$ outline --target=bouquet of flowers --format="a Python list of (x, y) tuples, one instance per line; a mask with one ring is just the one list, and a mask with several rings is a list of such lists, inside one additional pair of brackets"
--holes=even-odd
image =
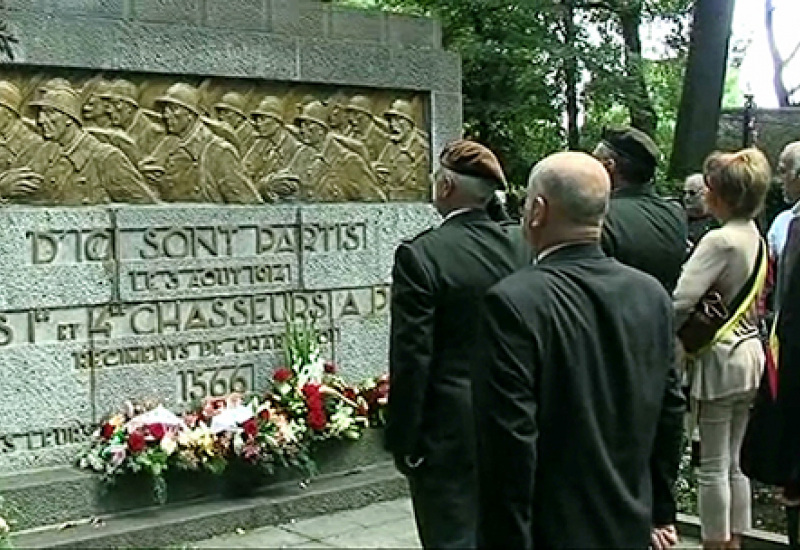
[(79, 460), (79, 465), (100, 473), (111, 484), (121, 475), (143, 473), (152, 477), (156, 500), (163, 503), (166, 498), (165, 473), (170, 470), (199, 471), (219, 475), (238, 465), (257, 468), (270, 475), (278, 467), (293, 467), (310, 476), (316, 471), (311, 452), (314, 442), (329, 439), (356, 440), (370, 423), (381, 424), (388, 393), (388, 377), (380, 377), (357, 387), (348, 386), (338, 373), (337, 365), (321, 357), (318, 332), (308, 326), (288, 325), (285, 342), (286, 366), (277, 369), (273, 374), (269, 390), (263, 395), (243, 395), (235, 393), (225, 397), (207, 399), (179, 417), (158, 404), (133, 405), (128, 403), (123, 411), (108, 418), (95, 433), (90, 447)]

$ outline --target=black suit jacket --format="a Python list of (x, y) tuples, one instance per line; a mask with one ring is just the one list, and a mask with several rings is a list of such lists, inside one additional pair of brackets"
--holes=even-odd
[(397, 250), (393, 272), (391, 310), (390, 387), (388, 421), (385, 433), (387, 446), (396, 456), (423, 457), (427, 468), (474, 468), (475, 458), (470, 365), (480, 346), (479, 338), (484, 309), (483, 295), (490, 287), (522, 266), (526, 256), (520, 250), (521, 240), (514, 235), (520, 227), (504, 226), (491, 220), (485, 211), (474, 210), (451, 217), (438, 228), (424, 232), (411, 241), (401, 244)]
[(488, 368), (475, 384), (479, 437), (481, 546), (493, 548), (647, 548), (652, 522), (653, 493), (669, 489), (669, 482), (660, 481), (661, 471), (651, 462), (661, 425), (682, 426), (683, 400), (674, 360), (672, 301), (656, 279), (606, 257), (597, 245), (580, 244), (558, 249), (535, 266), (524, 269), (501, 282), (487, 293)]
[(650, 185), (624, 188), (614, 191), (610, 203), (609, 211), (604, 222), (602, 247), (606, 254), (615, 258), (621, 262), (651, 275), (658, 279), (670, 294), (674, 291), (687, 253), (688, 225), (684, 211), (678, 204), (658, 197)]

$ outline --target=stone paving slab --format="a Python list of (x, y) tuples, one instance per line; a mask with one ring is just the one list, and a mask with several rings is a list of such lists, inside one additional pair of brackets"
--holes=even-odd
[(277, 527), (267, 527), (245, 532), (241, 531), (184, 546), (188, 549), (235, 548), (421, 548), (414, 523), (410, 499), (406, 498), (393, 501), (377, 503), (360, 509), (346, 511), (288, 523)]
[[(394, 548), (398, 549), (421, 548), (414, 523), (412, 506), (409, 498), (373, 504), (364, 508), (336, 513), (300, 521), (292, 522), (276, 527), (269, 527), (217, 537), (183, 547), (194, 549), (225, 548)], [(702, 548), (696, 540), (684, 538), (675, 549), (692, 550)]]

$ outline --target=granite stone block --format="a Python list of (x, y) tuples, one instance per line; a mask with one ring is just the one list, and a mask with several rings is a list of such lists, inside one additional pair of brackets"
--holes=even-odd
[(432, 158), (438, 158), (439, 153), (449, 141), (460, 138), (462, 134), (462, 96), (458, 94), (433, 93), (431, 97)]
[(129, 45), (120, 52), (118, 69), (156, 72), (173, 74), (180, 73), (249, 78), (264, 78), (274, 80), (295, 80), (298, 76), (295, 39), (246, 31), (232, 33), (226, 29), (221, 29), (172, 25), (132, 24), (123, 26), (120, 40)]
[(200, 24), (203, 18), (203, 0), (132, 0), (134, 17), (142, 21), (171, 23)]
[(326, 6), (318, 2), (313, 2), (306, 0), (270, 0), (270, 27), (273, 32), (280, 35), (308, 37), (324, 37), (328, 34), (329, 11)]
[(441, 46), (439, 31), (438, 26), (436, 21), (430, 18), (414, 17), (392, 14), (388, 14), (388, 42), (393, 45), (406, 46), (413, 46), (429, 48), (437, 48)]
[(390, 325), (388, 313), (365, 319), (341, 319), (336, 325), (341, 334), (341, 339), (336, 348), (335, 360), (339, 366), (341, 374), (345, 379), (353, 381), (360, 381), (370, 377), (378, 376), (388, 371), (389, 343)]
[[(122, 18), (126, 16), (126, 12), (128, 5), (131, 0), (72, 0), (68, 1), (58, 0), (37, 0), (39, 4), (38, 8), (46, 11), (53, 12), (56, 16), (60, 17), (76, 15), (83, 15), (93, 17)], [(29, 3), (35, 0), (28, 0)]]
[(14, 62), (27, 65), (44, 65), (54, 67), (76, 67), (96, 69), (113, 69), (117, 67), (120, 50), (119, 45), (123, 39), (118, 22), (112, 19), (101, 19), (78, 16), (68, 18), (57, 16), (51, 13), (27, 11), (13, 11), (8, 13), (6, 19), (13, 34), (19, 41), (14, 47)]
[(339, 8), (333, 8), (330, 12), (330, 31), (328, 37), (334, 40), (345, 40), (375, 42), (383, 42), (385, 39), (387, 23), (385, 14), (381, 12)]
[[(379, 205), (356, 204), (338, 205), (306, 205), (302, 207), (302, 220), (312, 220), (323, 230), (328, 227), (345, 228), (343, 237), (331, 231), (329, 239), (335, 241), (338, 246), (321, 250), (314, 248), (306, 251), (301, 260), (304, 286), (309, 289), (340, 288), (385, 284), (389, 281), (395, 248), (404, 239), (410, 238), (434, 224), (438, 218), (429, 205), (421, 203), (400, 204), (396, 203)], [(323, 238), (323, 234), (317, 234), (317, 243)]]
[(0, 384), (0, 398), (4, 404), (0, 422), (0, 472), (50, 466), (55, 464), (73, 462), (78, 445), (87, 439), (93, 428), (91, 398), (92, 385), (90, 374), (70, 369), (70, 354), (74, 346), (60, 344), (34, 345), (24, 343), (0, 348), (0, 370), (3, 374)]
[(436, 49), (425, 49), (405, 47), (395, 47), (391, 52), (395, 78), (395, 85), (400, 87), (448, 93), (461, 93), (461, 67), (459, 55)]
[(300, 79), (309, 82), (373, 86), (391, 86), (394, 79), (390, 49), (385, 45), (306, 39), (300, 42)]
[(224, 0), (215, 1), (206, 2), (206, 15), (205, 19), (206, 25), (213, 27), (222, 27), (234, 30), (265, 30), (269, 28), (269, 19), (266, 4), (268, 0)]

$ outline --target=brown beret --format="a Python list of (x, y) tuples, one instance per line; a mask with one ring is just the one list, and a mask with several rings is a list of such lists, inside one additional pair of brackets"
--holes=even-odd
[(621, 127), (604, 128), (602, 135), (603, 142), (614, 151), (631, 160), (650, 166), (656, 166), (660, 159), (661, 155), (660, 151), (654, 141), (646, 134), (640, 130), (630, 127), (623, 126)]
[(492, 151), (486, 147), (476, 142), (468, 140), (458, 140), (446, 145), (440, 156), (440, 165), (459, 174), (483, 178), (492, 181), (497, 189), (506, 190), (507, 181), (499, 161)]

